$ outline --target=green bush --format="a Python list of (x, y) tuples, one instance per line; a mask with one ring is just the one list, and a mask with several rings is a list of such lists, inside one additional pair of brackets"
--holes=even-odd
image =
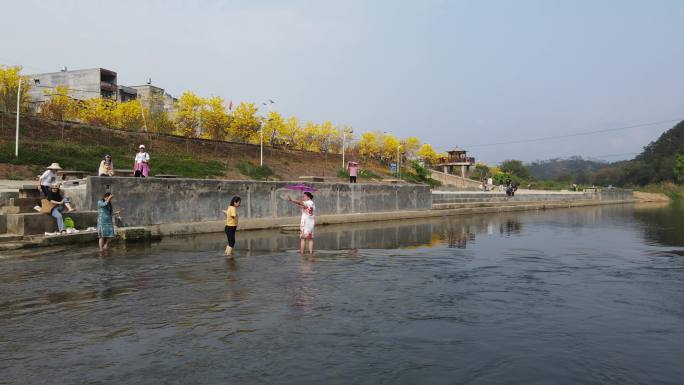
[(417, 161), (412, 161), (411, 166), (412, 170), (405, 170), (401, 172), (402, 179), (412, 183), (418, 183), (427, 184), (432, 187), (441, 186), (441, 182), (431, 178), (430, 176), (430, 172), (427, 168)]
[(237, 166), (240, 173), (256, 180), (262, 180), (268, 178), (274, 174), (272, 170), (267, 166), (257, 166), (250, 162), (243, 159)]

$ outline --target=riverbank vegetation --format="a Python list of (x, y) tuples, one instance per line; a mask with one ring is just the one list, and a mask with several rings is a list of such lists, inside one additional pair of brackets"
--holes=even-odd
[(472, 178), (478, 180), (484, 175), (492, 176), (497, 184), (503, 179), (510, 180), (523, 186), (530, 185), (535, 188), (548, 189), (567, 189), (576, 183), (579, 187), (588, 186), (613, 186), (630, 188), (644, 192), (664, 194), (673, 200), (681, 200), (684, 196), (684, 120), (662, 134), (658, 139), (650, 143), (632, 160), (610, 163), (583, 159), (578, 156), (565, 159), (556, 159), (535, 162), (525, 165), (519, 160), (508, 160), (501, 163), (498, 170), (492, 170), (483, 165), (476, 165)]
[(327, 154), (340, 154), (344, 148), (358, 155), (364, 161), (374, 160), (388, 165), (392, 162), (419, 159), (430, 163), (445, 155), (436, 153), (430, 144), (422, 143), (418, 137), (399, 138), (389, 133), (376, 131), (364, 132), (356, 137), (354, 128), (347, 125), (334, 125), (329, 119), (322, 122), (303, 121), (295, 116), (285, 116), (271, 109), (272, 101), (260, 105), (253, 102), (241, 102), (236, 104), (219, 96), (203, 97), (187, 90), (177, 100), (160, 91), (138, 99), (122, 102), (100, 97), (84, 100), (74, 99), (72, 90), (64, 86), (46, 88), (44, 92), (47, 100), (36, 109), (31, 108), (32, 102), (28, 96), (28, 91), (33, 86), (28, 78), (22, 75), (22, 66), (0, 66), (0, 110), (7, 112), (16, 110), (16, 94), (19, 83), (22, 84), (21, 108), (24, 114), (36, 113), (39, 117), (62, 122), (74, 122), (129, 131), (169, 134), (187, 138), (198, 138), (239, 143), (260, 144), (279, 149), (311, 151)]

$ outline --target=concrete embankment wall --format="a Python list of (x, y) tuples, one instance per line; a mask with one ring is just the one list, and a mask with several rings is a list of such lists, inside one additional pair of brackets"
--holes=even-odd
[[(285, 200), (289, 197), (300, 199), (302, 193), (286, 189), (295, 182), (224, 181), (216, 180), (106, 177), (89, 177), (85, 188), (71, 190), (69, 194), (76, 205), (87, 210), (95, 210), (98, 200), (108, 191), (114, 195), (113, 205), (118, 209), (124, 209), (121, 215), (128, 226), (144, 226), (166, 224), (220, 221), (226, 219), (222, 211), (226, 209), (231, 198), (236, 195), (242, 197), (242, 205), (239, 212), (241, 218), (258, 220), (263, 219), (292, 218), (300, 215), (299, 208)], [(397, 185), (309, 183), (319, 191), (314, 192), (317, 215), (357, 214), (405, 211), (426, 211), (432, 209), (432, 196), (428, 186), (412, 185)]]
[(480, 192), (448, 191), (433, 191), (433, 203), (437, 204), (444, 203), (454, 203), (472, 200), (482, 201), (521, 202), (569, 201), (582, 201), (586, 200), (601, 201), (628, 201), (634, 199), (634, 195), (632, 190), (613, 188), (608, 188), (590, 192), (546, 191), (529, 191), (523, 190), (516, 193), (514, 197), (507, 197), (505, 193), (495, 192), (490, 192), (486, 193)]

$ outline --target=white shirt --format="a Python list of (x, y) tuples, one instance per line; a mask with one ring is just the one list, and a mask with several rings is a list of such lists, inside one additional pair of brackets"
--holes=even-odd
[(135, 162), (138, 163), (149, 162), (150, 158), (149, 154), (147, 152), (143, 152), (143, 153), (138, 152), (135, 157)]
[(113, 174), (113, 168), (114, 170), (113, 162), (110, 163), (110, 167), (108, 170), (105, 165), (106, 164), (105, 160), (102, 160), (99, 167), (98, 171), (98, 175), (103, 175), (103, 174), (112, 176)]
[(41, 175), (39, 179), (41, 187), (42, 186), (46, 186), (48, 187), (57, 180), (57, 176), (52, 170), (48, 169)]

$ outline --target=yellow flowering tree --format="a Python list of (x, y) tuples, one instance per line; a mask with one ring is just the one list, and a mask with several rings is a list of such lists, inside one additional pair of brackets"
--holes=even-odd
[(257, 115), (257, 106), (253, 103), (241, 102), (234, 110), (229, 127), (229, 132), (231, 140), (246, 143), (250, 142), (255, 143), (260, 143), (259, 131), (261, 126), (261, 120)]
[(143, 118), (143, 111), (138, 100), (132, 100), (125, 102), (114, 102), (113, 118), (115, 127), (120, 128), (125, 130), (142, 131), (145, 125)]
[(268, 114), (264, 123), (264, 142), (276, 147), (284, 145), (284, 135), (286, 131), (286, 123), (284, 119), (278, 112), (274, 111), (270, 111)]
[(217, 140), (223, 140), (229, 125), (229, 116), (223, 99), (218, 96), (209, 98), (205, 101), (206, 107), (201, 109), (201, 119), (202, 137), (205, 138)]
[(430, 144), (424, 143), (417, 152), (417, 156), (421, 159), (428, 164), (433, 164), (438, 162), (439, 156)]
[(404, 152), (403, 156), (411, 159), (416, 157), (417, 153), (421, 146), (421, 143), (419, 139), (415, 137), (409, 137), (401, 141), (401, 145)]
[(381, 148), (378, 138), (378, 134), (371, 132), (364, 132), (361, 136), (357, 145), (359, 154), (364, 160), (379, 157)]
[(48, 97), (47, 101), (43, 103), (40, 109), (39, 115), (45, 118), (60, 121), (73, 120), (78, 118), (79, 110), (79, 106), (78, 102), (69, 96), (69, 89), (65, 86), (58, 86), (53, 89), (45, 90), (44, 94)]
[(115, 127), (116, 120), (114, 112), (115, 108), (115, 101), (105, 98), (98, 97), (89, 99), (82, 102), (82, 107), (79, 111), (79, 119), (86, 124), (109, 127)]
[(289, 149), (298, 147), (298, 143), (303, 140), (303, 134), (301, 128), (300, 121), (295, 117), (293, 116), (288, 118), (285, 122), (284, 126), (281, 127), (282, 130), (279, 136), (283, 146)]
[(185, 91), (180, 97), (176, 106), (175, 123), (177, 133), (182, 136), (189, 138), (197, 136), (200, 130), (201, 118), (201, 111), (205, 105), (205, 101), (204, 99), (189, 91)]
[(0, 65), (0, 110), (7, 112), (10, 111), (16, 111), (17, 95), (19, 83), (21, 83), (22, 88), (20, 100), (20, 105), (22, 110), (25, 111), (29, 109), (30, 98), (28, 92), (30, 89), (30, 83), (28, 77), (21, 75), (22, 67), (20, 66), (12, 66)]
[(384, 134), (382, 137), (381, 149), (380, 154), (381, 159), (387, 162), (395, 161), (397, 157), (397, 154), (400, 149), (400, 143), (399, 139), (394, 136), (390, 134)]

